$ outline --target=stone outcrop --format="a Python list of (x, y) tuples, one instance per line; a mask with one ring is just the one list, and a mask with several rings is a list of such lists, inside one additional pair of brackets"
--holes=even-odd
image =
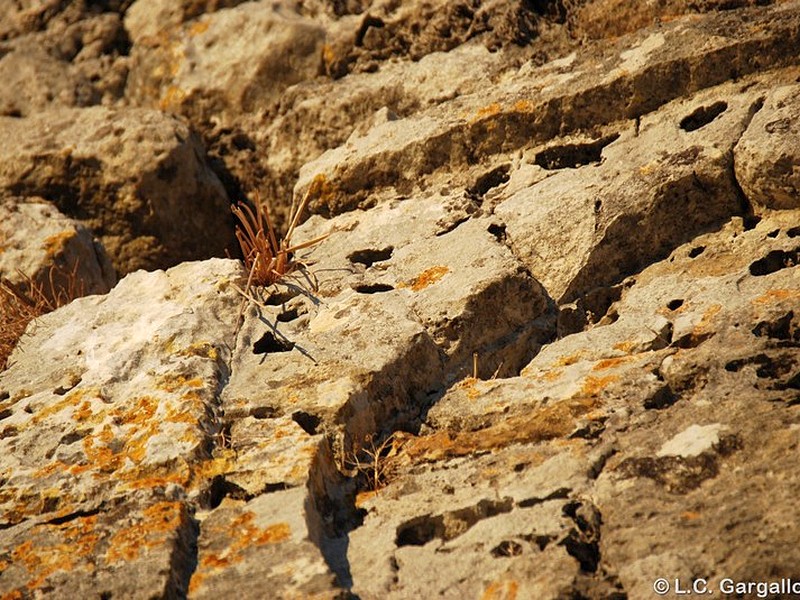
[[(58, 31), (93, 31), (100, 21), (122, 28), (130, 46), (92, 45), (105, 61), (94, 82), (126, 68), (125, 89), (75, 102), (65, 92), (50, 98), (28, 82), (0, 125), (9, 140), (0, 163), (0, 276), (38, 277), (53, 265), (81, 265), (75, 276), (90, 294), (33, 321), (19, 341), (0, 380), (0, 597), (244, 598), (649, 598), (659, 577), (687, 587), (699, 577), (719, 596), (722, 582), (797, 579), (797, 407), (800, 403), (800, 213), (797, 165), (800, 2), (542, 2), (272, 2), (135, 0), (92, 9), (82, 3), (0, 9), (0, 35), (12, 53), (48, 43)], [(278, 223), (306, 194), (312, 203), (290, 243), (315, 242), (286, 256), (291, 268), (272, 286), (253, 286), (247, 267), (234, 257), (229, 200), (259, 189)]]

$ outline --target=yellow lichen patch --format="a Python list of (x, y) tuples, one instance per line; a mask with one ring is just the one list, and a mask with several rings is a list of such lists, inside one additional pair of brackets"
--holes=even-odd
[(592, 375), (586, 377), (581, 388), (580, 395), (585, 396), (595, 396), (600, 393), (610, 384), (620, 379), (619, 375), (610, 375), (601, 377), (591, 376)]
[(513, 110), (520, 112), (533, 112), (536, 108), (535, 104), (529, 100), (523, 99), (516, 101), (513, 106)]
[(473, 400), (477, 398), (481, 395), (481, 391), (475, 388), (477, 384), (478, 384), (480, 380), (473, 377), (467, 377), (458, 383), (455, 387), (455, 389), (463, 389), (469, 399)]
[(207, 358), (215, 361), (218, 360), (219, 355), (215, 346), (207, 342), (199, 342), (190, 345), (187, 347), (178, 351), (177, 354), (183, 356), (197, 356), (203, 358)]
[(592, 368), (593, 371), (604, 370), (616, 367), (629, 362), (635, 359), (635, 357), (628, 355), (629, 356), (616, 357), (608, 358), (599, 360)]
[(77, 407), (84, 401), (86, 397), (99, 397), (99, 390), (96, 388), (79, 388), (69, 393), (59, 400), (51, 402), (36, 412), (32, 418), (32, 422), (36, 425), (48, 417), (58, 413), (68, 408), (73, 408)]
[(250, 511), (246, 511), (221, 526), (208, 528), (230, 537), (230, 542), (222, 551), (210, 552), (201, 552), (197, 571), (193, 574), (189, 588), (190, 594), (197, 591), (209, 574), (215, 571), (226, 568), (243, 560), (245, 549), (255, 546), (260, 546), (288, 541), (291, 537), (291, 529), (288, 523), (278, 523), (262, 528), (254, 524), (255, 514)]
[(446, 266), (436, 266), (426, 270), (414, 279), (408, 282), (403, 282), (398, 285), (399, 288), (408, 287), (413, 291), (417, 292), (439, 281), (449, 272), (449, 268)]
[(714, 304), (705, 311), (701, 319), (693, 329), (691, 334), (693, 338), (701, 337), (709, 331), (709, 326), (714, 317), (722, 310), (722, 306), (718, 304)]
[[(99, 538), (95, 531), (97, 516), (76, 517), (67, 523), (55, 525), (50, 524), (37, 526), (32, 529), (29, 539), (15, 547), (11, 552), (11, 557), (14, 563), (23, 566), (32, 577), (25, 586), (30, 590), (41, 587), (50, 576), (58, 571), (72, 571), (79, 567), (92, 573), (94, 566), (91, 560), (78, 564), (78, 559), (92, 555)], [(53, 542), (39, 545), (33, 542), (40, 536), (55, 538)]]
[(788, 300), (800, 299), (800, 289), (773, 289), (756, 298), (751, 301), (753, 305), (773, 304)]
[(123, 561), (130, 561), (136, 559), (143, 550), (163, 545), (171, 535), (174, 535), (185, 519), (185, 510), (181, 502), (159, 502), (145, 509), (142, 513), (141, 521), (121, 529), (111, 538), (106, 556), (108, 563), (117, 563)]
[(473, 454), (477, 452), (494, 451), (516, 443), (534, 443), (565, 436), (574, 430), (576, 419), (587, 414), (598, 407), (597, 399), (589, 397), (581, 397), (562, 401), (534, 410), (527, 414), (506, 418), (477, 431), (461, 432), (457, 433), (442, 431), (426, 436), (412, 438), (402, 447), (401, 452), (407, 456), (412, 463), (425, 462), (433, 462), (447, 458)]
[(69, 241), (77, 236), (77, 232), (73, 229), (67, 229), (46, 238), (43, 243), (43, 247), (45, 250), (47, 257), (51, 258), (62, 252), (68, 241)]
[(165, 391), (172, 393), (179, 389), (186, 387), (197, 388), (202, 387), (204, 383), (201, 378), (196, 378), (188, 379), (181, 375), (175, 375), (169, 374), (160, 377), (156, 383), (157, 387)]
[(200, 35), (201, 34), (208, 30), (209, 26), (209, 21), (196, 21), (190, 26), (189, 31), (189, 35), (192, 36)]
[(624, 341), (613, 344), (613, 348), (618, 351), (626, 353), (630, 353), (636, 346), (636, 342), (630, 341)]
[(514, 600), (517, 598), (518, 588), (519, 587), (517, 582), (513, 580), (506, 580), (493, 582), (488, 585), (481, 597), (481, 600)]
[[(0, 596), (0, 600), (22, 600), (24, 597), (22, 592), (18, 589), (16, 589), (4, 594)], [(0, 568), (0, 572), (3, 570)]]
[(560, 357), (557, 361), (552, 364), (553, 367), (560, 367), (569, 366), (576, 363), (584, 357), (584, 351), (579, 351), (569, 355)]
[(166, 92), (160, 100), (159, 104), (160, 110), (167, 111), (174, 108), (179, 107), (186, 97), (186, 93), (177, 86), (172, 85), (167, 88)]
[(501, 110), (501, 106), (498, 102), (494, 102), (484, 107), (478, 109), (475, 114), (470, 121), (474, 123), (482, 119), (498, 114)]

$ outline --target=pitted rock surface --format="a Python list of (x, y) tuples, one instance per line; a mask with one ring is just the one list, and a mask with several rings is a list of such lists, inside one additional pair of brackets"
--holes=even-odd
[[(797, 157), (800, 1), (626, 3), (615, 0), (500, 2), (122, 0), (107, 2), (19, 2), (0, 7), (0, 71), (10, 83), (0, 93), (4, 145), (0, 162), (0, 277), (17, 283), (69, 268), (88, 295), (30, 322), (0, 374), (0, 598), (85, 598), (647, 598), (659, 576), (686, 584), (701, 576), (719, 596), (721, 582), (797, 579), (800, 415), (800, 214)], [(291, 254), (292, 269), (271, 286), (248, 285), (249, 272), (237, 257), (229, 203), (260, 192), (279, 229), (306, 193), (312, 201), (290, 243), (318, 242)]]

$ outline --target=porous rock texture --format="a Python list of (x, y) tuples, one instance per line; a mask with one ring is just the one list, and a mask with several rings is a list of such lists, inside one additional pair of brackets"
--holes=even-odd
[[(4, 144), (0, 166), (0, 274), (34, 275), (55, 265), (81, 264), (77, 277), (90, 294), (32, 322), (0, 375), (0, 597), (6, 598), (542, 598), (648, 598), (658, 577), (687, 586), (700, 577), (719, 595), (723, 577), (739, 581), (799, 580), (800, 304), (799, 1), (625, 3), (618, 0), (445, 2), (144, 0), (100, 2), (16, 2), (0, 8), (0, 72), (15, 72), (27, 60), (38, 75), (2, 89)], [(278, 223), (305, 197), (311, 205), (291, 243), (322, 239), (292, 255), (295, 269), (269, 287), (248, 286), (249, 272), (234, 255), (229, 201), (260, 190)]]

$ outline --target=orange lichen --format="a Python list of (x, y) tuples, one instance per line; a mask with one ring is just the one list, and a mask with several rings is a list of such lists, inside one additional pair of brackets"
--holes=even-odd
[(800, 290), (796, 289), (772, 289), (767, 291), (762, 295), (750, 301), (755, 305), (764, 304), (772, 304), (787, 300), (800, 299)]
[(484, 118), (492, 116), (498, 114), (501, 110), (501, 106), (497, 101), (488, 105), (477, 110), (474, 116), (470, 121), (474, 123)]
[(250, 547), (284, 542), (291, 538), (291, 529), (288, 523), (276, 523), (263, 528), (259, 527), (253, 523), (256, 515), (250, 511), (246, 511), (222, 525), (210, 528), (215, 531), (232, 536), (230, 544), (221, 551), (211, 552), (201, 552), (197, 571), (193, 574), (189, 588), (190, 594), (196, 591), (211, 572), (226, 568), (244, 559), (244, 550)]
[(569, 366), (576, 363), (584, 357), (584, 351), (579, 351), (569, 355), (560, 357), (552, 366), (555, 367), (560, 367)]
[(520, 112), (533, 112), (536, 108), (535, 104), (529, 100), (523, 99), (516, 101), (513, 106), (513, 110)]
[(397, 287), (409, 287), (412, 291), (417, 292), (439, 281), (449, 272), (449, 268), (445, 266), (436, 266), (426, 270), (418, 276), (409, 282), (402, 283)]
[(586, 396), (595, 396), (601, 392), (610, 384), (620, 379), (619, 375), (609, 375), (602, 377), (588, 376), (586, 377), (582, 386), (580, 394)]
[[(73, 571), (76, 567), (92, 572), (95, 566), (89, 561), (79, 564), (77, 559), (93, 555), (99, 537), (95, 532), (97, 516), (79, 517), (64, 524), (47, 524), (33, 527), (31, 538), (16, 546), (11, 552), (11, 557), (15, 564), (23, 566), (32, 577), (25, 585), (30, 591), (41, 587), (52, 574), (58, 571)], [(41, 534), (47, 537), (55, 537), (57, 541), (53, 543), (37, 545), (33, 541)]]
[(470, 400), (473, 400), (477, 398), (481, 395), (481, 390), (476, 389), (476, 385), (480, 380), (473, 377), (467, 377), (458, 383), (455, 387), (455, 389), (463, 389)]
[(624, 341), (613, 344), (613, 348), (619, 351), (626, 353), (630, 353), (636, 346), (636, 342), (630, 341)]
[(615, 357), (603, 359), (599, 360), (592, 368), (593, 371), (603, 370), (613, 368), (634, 360), (635, 357), (631, 356), (622, 356), (620, 357)]
[(203, 33), (208, 30), (209, 26), (209, 21), (196, 21), (190, 26), (189, 31), (189, 36), (195, 36)]
[(137, 558), (143, 550), (163, 545), (169, 537), (177, 531), (185, 519), (185, 507), (179, 502), (165, 502), (157, 503), (145, 509), (142, 513), (141, 520), (116, 532), (110, 541), (109, 548), (106, 554), (106, 560), (110, 563), (133, 560)]
[(50, 258), (62, 252), (68, 241), (69, 241), (78, 235), (74, 229), (68, 229), (50, 236), (45, 239), (43, 243), (43, 248), (45, 249), (46, 255)]
[(481, 600), (516, 600), (519, 586), (517, 582), (513, 580), (507, 580), (505, 581), (498, 581), (490, 583), (485, 590), (481, 597)]

